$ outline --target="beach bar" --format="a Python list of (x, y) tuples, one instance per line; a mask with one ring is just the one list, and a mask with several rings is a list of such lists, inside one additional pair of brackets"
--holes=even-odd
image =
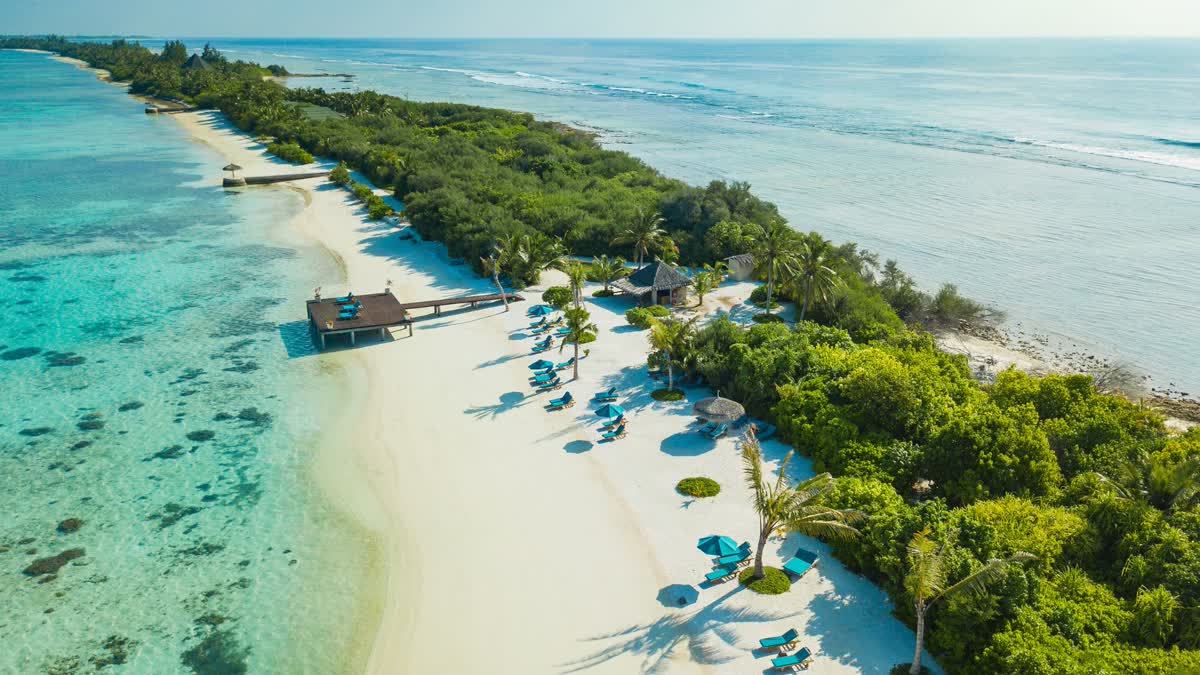
[(411, 319), (402, 304), (389, 292), (355, 295), (352, 301), (360, 306), (352, 318), (342, 318), (342, 307), (347, 301), (343, 298), (331, 298), (307, 300), (307, 312), (310, 324), (318, 337), (321, 349), (326, 348), (328, 336), (348, 335), (352, 346), (360, 334), (377, 334), (380, 339), (385, 338), (387, 329), (398, 326), (408, 326), (410, 337), (412, 333)]
[(692, 284), (692, 280), (672, 266), (660, 261), (655, 261), (627, 277), (615, 281), (611, 284), (621, 292), (638, 298), (641, 304), (664, 304), (670, 306), (682, 298), (681, 291)]

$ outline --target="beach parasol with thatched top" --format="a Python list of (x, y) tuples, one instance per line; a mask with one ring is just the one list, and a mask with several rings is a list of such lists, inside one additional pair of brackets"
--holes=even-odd
[(223, 168), (223, 171), (231, 172), (231, 177), (235, 179), (237, 178), (236, 173), (244, 168), (235, 163), (231, 163)]
[(735, 401), (720, 396), (718, 391), (718, 396), (702, 399), (693, 406), (696, 415), (710, 422), (728, 424), (736, 421), (742, 417), (745, 413), (744, 407)]

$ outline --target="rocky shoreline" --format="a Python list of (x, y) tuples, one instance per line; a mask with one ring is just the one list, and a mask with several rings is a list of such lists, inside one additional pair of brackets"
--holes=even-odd
[(1074, 343), (1061, 343), (1044, 334), (1027, 332), (1019, 327), (1002, 327), (991, 323), (973, 324), (965, 322), (950, 330), (934, 331), (943, 350), (966, 355), (976, 377), (984, 382), (994, 381), (996, 374), (1010, 366), (1036, 375), (1081, 373), (1094, 376), (1100, 389), (1116, 392), (1154, 408), (1176, 421), (1173, 426), (1187, 428), (1200, 424), (1200, 401), (1190, 392), (1152, 385), (1150, 377), (1121, 362), (1092, 353)]

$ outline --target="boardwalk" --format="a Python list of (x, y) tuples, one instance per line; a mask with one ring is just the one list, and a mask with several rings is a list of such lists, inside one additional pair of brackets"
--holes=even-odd
[(352, 318), (340, 318), (342, 306), (348, 303), (344, 298), (328, 298), (307, 300), (306, 306), (309, 322), (318, 339), (322, 349), (326, 348), (328, 336), (348, 335), (351, 345), (355, 345), (359, 334), (377, 334), (381, 340), (385, 337), (389, 328), (398, 327), (407, 327), (411, 337), (413, 317), (410, 310), (417, 309), (434, 308), (434, 316), (439, 316), (443, 306), (469, 305), (473, 308), (483, 303), (500, 302), (504, 297), (511, 303), (525, 300), (522, 296), (514, 293), (494, 293), (407, 303), (401, 303), (389, 292), (353, 296), (353, 301), (348, 302), (359, 304), (357, 312)]
[[(406, 311), (433, 307), (435, 316), (439, 316), (443, 306), (463, 305), (470, 305), (473, 309), (481, 303), (500, 302), (503, 296), (499, 293), (493, 293), (444, 299), (406, 303), (399, 305)], [(514, 293), (504, 293), (503, 297), (510, 303), (524, 301), (523, 297)]]
[(253, 185), (268, 184), (324, 177), (331, 173), (327, 170), (322, 171), (294, 174), (283, 174), (232, 178), (226, 177), (223, 181), (223, 187), (238, 187), (246, 185)]

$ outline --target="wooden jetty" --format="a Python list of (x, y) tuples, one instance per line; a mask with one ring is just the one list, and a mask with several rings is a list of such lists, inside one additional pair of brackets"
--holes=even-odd
[(158, 114), (170, 114), (197, 111), (202, 109), (194, 106), (172, 107), (167, 107), (151, 105), (147, 105), (145, 109), (145, 114), (149, 115)]
[(240, 177), (225, 177), (223, 180), (223, 187), (239, 187), (249, 185), (258, 185), (292, 181), (314, 178), (327, 177), (330, 172), (327, 169), (322, 171), (312, 172), (297, 174), (284, 174), (260, 176)]
[[(340, 319), (341, 308), (345, 303), (336, 298), (311, 299), (307, 301), (307, 313), (310, 324), (319, 340), (321, 349), (327, 348), (327, 337), (348, 334), (351, 346), (355, 344), (359, 334), (377, 335), (380, 339), (384, 338), (388, 329), (395, 327), (407, 327), (411, 337), (413, 318), (410, 312), (414, 309), (433, 308), (435, 316), (439, 316), (443, 306), (468, 305), (474, 308), (483, 303), (502, 301), (502, 294), (497, 293), (406, 303), (401, 303), (389, 292), (355, 295), (353, 300), (361, 305), (354, 318)], [(523, 297), (514, 293), (503, 293), (509, 302), (524, 301)]]
[(509, 303), (524, 301), (523, 297), (514, 293), (504, 293), (502, 298), (501, 293), (492, 293), (454, 298), (406, 303), (402, 303), (401, 307), (407, 312), (415, 309), (434, 308), (434, 316), (440, 316), (442, 307), (457, 305), (470, 305), (473, 309), (482, 303), (499, 302), (506, 298)]

